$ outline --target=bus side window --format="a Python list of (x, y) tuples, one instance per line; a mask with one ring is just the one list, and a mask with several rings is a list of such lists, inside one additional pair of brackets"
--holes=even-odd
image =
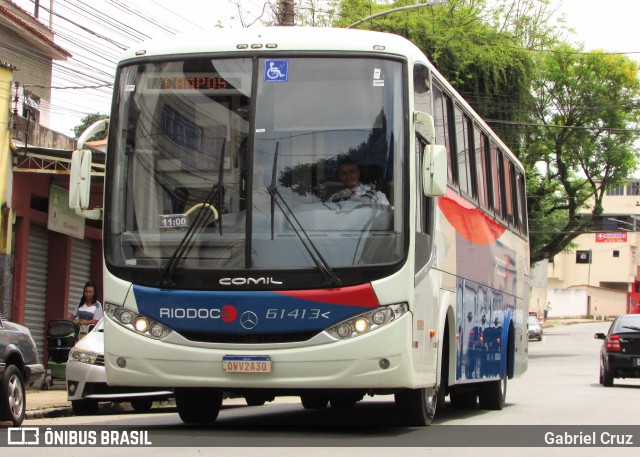
[(490, 170), (491, 174), (492, 193), (491, 208), (497, 217), (502, 218), (502, 192), (501, 192), (503, 177), (501, 168), (501, 160), (502, 154), (498, 149), (496, 144), (492, 141), (490, 143), (490, 162), (491, 166)]
[(500, 214), (503, 221), (507, 221), (507, 206), (506, 183), (506, 173), (504, 159), (504, 154), (501, 149), (497, 149), (497, 159), (499, 187), (500, 191), (501, 199), (500, 203), (502, 210)]
[(468, 145), (467, 150), (468, 161), (467, 168), (467, 173), (469, 177), (469, 194), (474, 200), (478, 201), (478, 180), (475, 172), (477, 168), (476, 161), (476, 157), (474, 153), (474, 143), (473, 122), (465, 113), (464, 117), (465, 121), (466, 139)]
[(480, 206), (484, 208), (488, 208), (489, 197), (488, 194), (487, 167), (487, 158), (486, 137), (481, 132), (477, 126), (473, 126), (473, 130), (475, 153), (475, 173), (477, 185), (477, 195)]
[(414, 109), (417, 111), (421, 111), (427, 113), (432, 113), (429, 69), (424, 64), (416, 64), (414, 67), (414, 72), (413, 76), (414, 82)]
[(513, 185), (514, 181), (513, 171), (513, 164), (505, 157), (503, 157), (503, 169), (505, 185), (504, 200), (505, 198), (505, 213), (508, 224), (511, 228), (515, 228), (515, 211), (513, 193), (514, 189)]
[(477, 199), (477, 180), (474, 172), (475, 168), (475, 156), (472, 152), (473, 142), (472, 132), (471, 128), (472, 124), (469, 118), (457, 105), (455, 108), (455, 122), (456, 142), (458, 170), (458, 176), (460, 191), (473, 199)]
[(524, 175), (520, 170), (516, 170), (516, 181), (517, 203), (519, 209), (518, 214), (518, 226), (522, 235), (527, 236), (528, 233), (527, 228), (527, 216), (525, 184)]
[(436, 133), (436, 144), (445, 145), (447, 151), (448, 169), (448, 182), (454, 185), (457, 181), (457, 166), (453, 150), (451, 134), (452, 131), (451, 126), (452, 104), (451, 98), (436, 84), (433, 85), (434, 99), (434, 121)]
[(467, 172), (468, 162), (468, 145), (465, 118), (461, 109), (457, 105), (454, 112), (456, 143), (456, 156), (458, 167), (458, 178), (460, 191), (468, 195), (469, 193), (469, 176)]

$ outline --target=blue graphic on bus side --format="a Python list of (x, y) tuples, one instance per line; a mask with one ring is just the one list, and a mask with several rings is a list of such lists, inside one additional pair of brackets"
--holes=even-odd
[(280, 82), (284, 82), (288, 81), (288, 60), (265, 60), (264, 81)]
[(166, 290), (134, 285), (133, 290), (138, 309), (141, 314), (157, 321), (176, 331), (218, 333), (271, 333), (320, 331), (346, 319), (370, 310), (369, 306), (349, 306), (318, 302), (266, 291), (192, 291)]

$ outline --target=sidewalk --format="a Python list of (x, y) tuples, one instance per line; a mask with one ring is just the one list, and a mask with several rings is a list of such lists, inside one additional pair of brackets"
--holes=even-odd
[(25, 419), (37, 419), (59, 417), (64, 417), (73, 415), (70, 402), (67, 399), (66, 385), (61, 382), (57, 382), (55, 386), (50, 390), (45, 391), (40, 389), (38, 383), (26, 391), (26, 410)]
[(544, 328), (551, 328), (557, 326), (566, 325), (570, 325), (582, 323), (607, 322), (611, 322), (613, 319), (607, 319), (601, 320), (603, 319), (583, 318), (548, 318), (546, 323), (542, 323)]
[[(35, 385), (30, 389), (26, 391), (26, 406), (25, 419), (36, 419), (66, 417), (73, 415), (71, 404), (67, 399), (66, 384), (62, 382), (57, 381), (55, 386), (49, 390), (45, 391), (41, 390), (39, 385)], [(129, 402), (123, 402), (119, 403), (111, 402), (100, 402), (98, 411), (107, 414), (114, 414), (133, 410)], [(174, 400), (169, 400), (162, 405), (172, 405)]]

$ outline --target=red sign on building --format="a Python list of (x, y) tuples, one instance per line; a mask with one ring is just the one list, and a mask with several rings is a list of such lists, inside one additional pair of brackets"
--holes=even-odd
[(627, 242), (627, 232), (600, 232), (596, 234), (596, 242)]

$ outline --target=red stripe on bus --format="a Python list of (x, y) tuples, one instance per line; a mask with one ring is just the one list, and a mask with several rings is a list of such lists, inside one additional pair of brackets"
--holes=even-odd
[(482, 211), (449, 189), (446, 196), (438, 198), (438, 204), (443, 214), (459, 234), (469, 241), (476, 244), (489, 244), (494, 242), (505, 232), (506, 228), (491, 218)]
[(367, 307), (374, 308), (379, 306), (379, 302), (370, 284), (361, 285), (339, 288), (312, 290), (274, 291), (275, 293), (305, 300), (328, 304)]

